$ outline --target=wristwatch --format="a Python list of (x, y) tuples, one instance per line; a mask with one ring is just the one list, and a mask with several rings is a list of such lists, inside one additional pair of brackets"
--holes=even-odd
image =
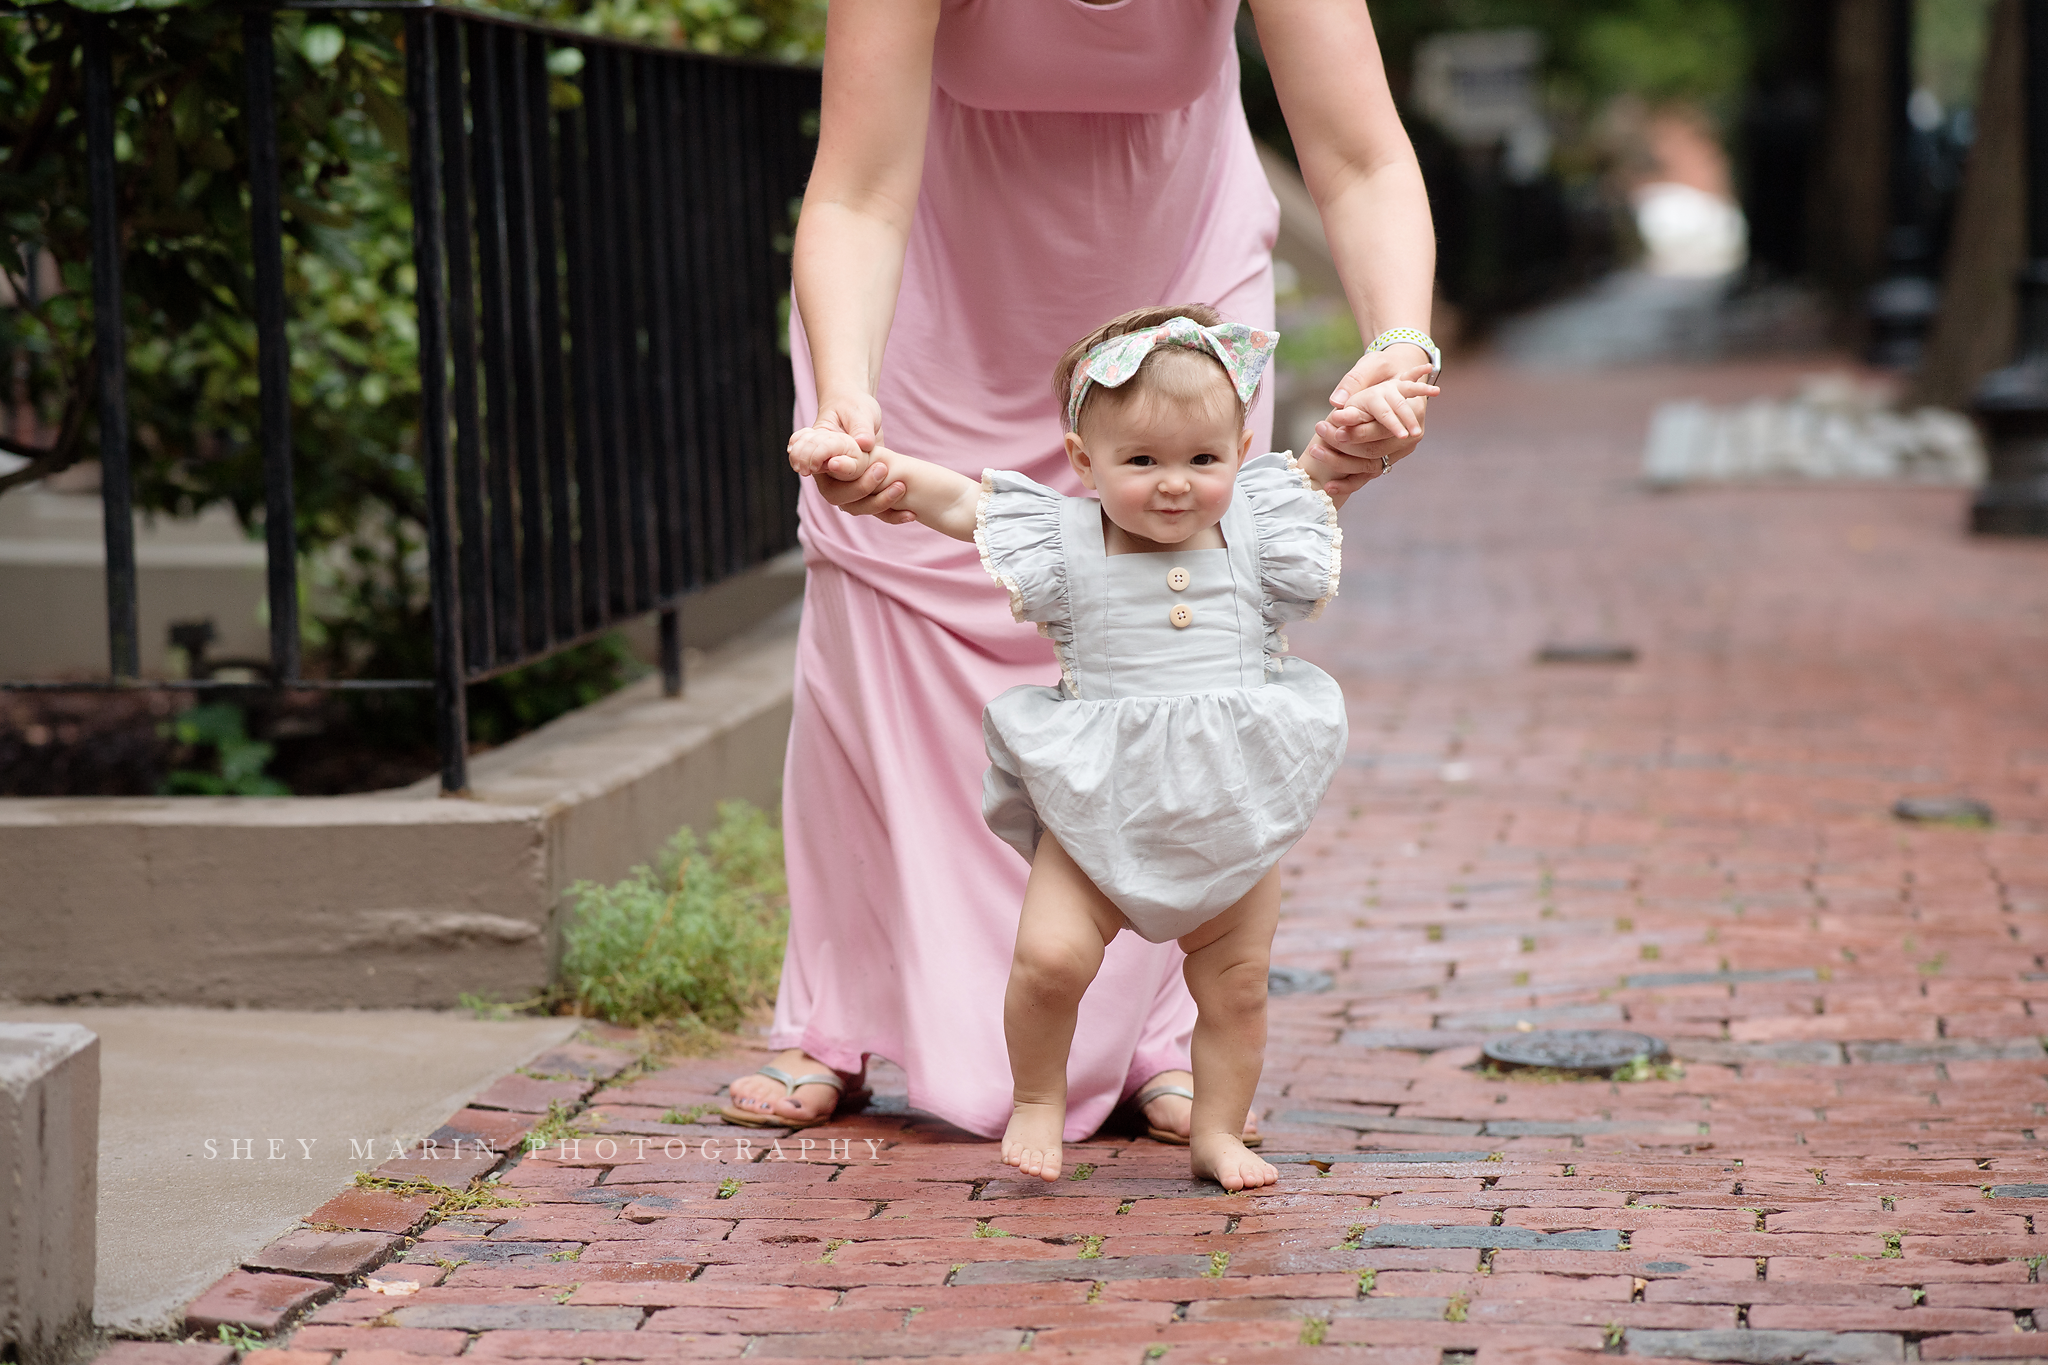
[(1369, 352), (1381, 351), (1394, 344), (1405, 343), (1415, 345), (1426, 353), (1432, 366), (1429, 379), (1432, 384), (1440, 377), (1442, 370), (1441, 350), (1425, 332), (1410, 328), (1395, 328), (1382, 333), (1367, 348)]

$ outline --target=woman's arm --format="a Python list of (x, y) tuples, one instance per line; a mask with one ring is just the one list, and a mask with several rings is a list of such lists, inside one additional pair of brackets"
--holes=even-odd
[(875, 447), (883, 425), (875, 393), (901, 279), (905, 249), (920, 185), (929, 104), (933, 44), (941, 0), (839, 0), (829, 8), (818, 150), (793, 245), (793, 288), (811, 354), (820, 414), (815, 425), (851, 457)]
[[(1251, 0), (1261, 44), (1297, 151), (1305, 183), (1319, 206), (1334, 261), (1362, 335), (1370, 339), (1396, 327), (1428, 331), (1433, 297), (1435, 242), (1428, 200), (1413, 149), (1393, 103), (1365, 0)], [(1421, 401), (1397, 410), (1367, 412), (1348, 406), (1354, 397), (1428, 359), (1419, 347), (1399, 343), (1361, 357), (1330, 397), (1338, 412), (1316, 428), (1325, 445), (1356, 474), (1369, 464), (1376, 474), (1382, 453), (1396, 460), (1413, 448), (1421, 436)]]

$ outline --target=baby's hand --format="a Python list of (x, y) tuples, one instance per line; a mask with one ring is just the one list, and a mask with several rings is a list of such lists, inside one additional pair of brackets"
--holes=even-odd
[(853, 462), (843, 455), (835, 457), (813, 479), (814, 487), (827, 503), (850, 515), (879, 517), (883, 521), (895, 525), (916, 520), (914, 513), (897, 505), (909, 491), (905, 482), (892, 476), (890, 452), (878, 443), (873, 452), (861, 457), (863, 462), (857, 473), (841, 476), (838, 471), (839, 466), (850, 466)]
[(875, 456), (861, 450), (854, 438), (844, 433), (813, 426), (797, 430), (788, 441), (787, 452), (791, 466), (801, 477), (824, 476), (840, 480), (856, 480), (865, 472)]
[[(1400, 439), (1419, 436), (1424, 432), (1421, 411), (1409, 400), (1437, 396), (1441, 391), (1439, 387), (1426, 381), (1432, 367), (1424, 364), (1352, 395), (1346, 407), (1331, 414), (1328, 420), (1336, 426), (1350, 429), (1348, 439)], [(1367, 431), (1375, 424), (1381, 429), (1377, 434)]]

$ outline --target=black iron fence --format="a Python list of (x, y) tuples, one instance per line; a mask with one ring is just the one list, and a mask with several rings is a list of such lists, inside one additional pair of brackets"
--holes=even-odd
[[(658, 611), (665, 689), (681, 691), (680, 602), (794, 545), (796, 484), (782, 456), (794, 393), (779, 342), (793, 208), (809, 168), (819, 80), (817, 71), (673, 52), (426, 5), (361, 0), (303, 0), (284, 9), (403, 9), (421, 381), (419, 454), (426, 475), (434, 679), (318, 681), (301, 677), (272, 10), (249, 10), (243, 30), (272, 677), (251, 687), (434, 687), (444, 791), (467, 787), (465, 685), (542, 658), (633, 618)], [(109, 37), (118, 18), (82, 14), (110, 661), (106, 683), (0, 683), (25, 688), (178, 686), (140, 680)]]

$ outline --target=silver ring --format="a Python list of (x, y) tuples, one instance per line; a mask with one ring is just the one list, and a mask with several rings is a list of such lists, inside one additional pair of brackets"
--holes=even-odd
[(1389, 472), (1391, 467), (1391, 461), (1389, 456), (1383, 453), (1381, 457), (1382, 463), (1382, 473), (1383, 475)]

